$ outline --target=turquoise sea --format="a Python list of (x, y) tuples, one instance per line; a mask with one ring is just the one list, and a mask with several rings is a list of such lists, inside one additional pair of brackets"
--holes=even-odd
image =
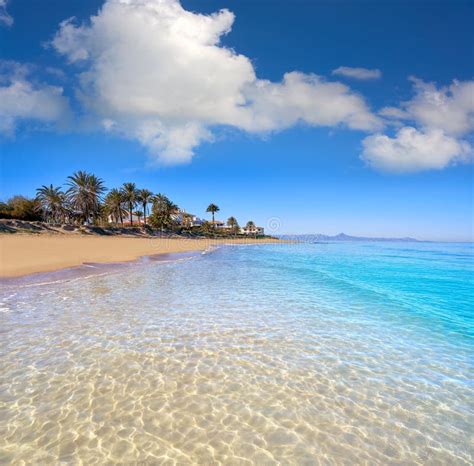
[(91, 267), (17, 280), (3, 280), (0, 292), (0, 464), (135, 464), (262, 464), (473, 465), (474, 399), (473, 372), (474, 350), (474, 253), (473, 244), (340, 242), (323, 244), (287, 244), (223, 247), (209, 252), (162, 261), (147, 259), (115, 267)]

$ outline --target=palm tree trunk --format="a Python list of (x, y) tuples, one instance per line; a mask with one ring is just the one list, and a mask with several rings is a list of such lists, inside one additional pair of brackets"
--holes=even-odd
[(144, 225), (146, 225), (146, 203), (143, 204), (144, 218)]
[(132, 203), (129, 203), (129, 207), (130, 223), (132, 227), (133, 225), (132, 210)]

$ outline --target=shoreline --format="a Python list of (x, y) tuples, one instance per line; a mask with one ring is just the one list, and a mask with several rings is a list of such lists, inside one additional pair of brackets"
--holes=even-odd
[[(49, 271), (37, 272), (25, 275), (4, 277), (0, 277), (0, 289), (5, 288), (18, 287), (22, 288), (61, 283), (113, 274), (126, 270), (131, 271), (138, 269), (142, 269), (156, 263), (180, 262), (181, 261), (195, 258), (208, 252), (207, 251), (194, 251), (173, 253), (163, 253), (144, 256), (128, 261), (95, 263), (85, 263), (78, 265)], [(211, 253), (220, 246), (207, 250)]]
[(224, 245), (233, 245), (281, 243), (286, 241), (268, 238), (263, 239), (241, 238), (233, 239), (229, 238), (221, 239), (164, 238), (150, 237), (145, 238), (127, 237), (104, 237), (94, 236), (17, 234), (13, 236), (0, 235), (0, 278), (17, 278), (39, 273), (50, 272), (81, 266), (89, 263), (98, 264), (108, 264), (132, 262), (147, 256), (158, 256), (162, 255), (205, 251), (213, 246)]

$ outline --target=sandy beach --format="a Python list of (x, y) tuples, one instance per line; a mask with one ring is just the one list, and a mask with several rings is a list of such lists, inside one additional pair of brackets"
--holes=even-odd
[(100, 263), (110, 263), (134, 260), (142, 256), (197, 251), (202, 251), (214, 245), (231, 244), (246, 244), (270, 242), (279, 242), (273, 239), (253, 239), (249, 238), (233, 239), (198, 239), (176, 238), (155, 238), (107, 237), (64, 235), (37, 235), (20, 234), (11, 236), (4, 235), (0, 236), (0, 277), (16, 277), (41, 272), (47, 272), (80, 265), (87, 262)]

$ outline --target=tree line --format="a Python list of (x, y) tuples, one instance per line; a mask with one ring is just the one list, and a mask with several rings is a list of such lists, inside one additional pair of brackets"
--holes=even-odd
[[(74, 224), (81, 225), (86, 224), (101, 225), (109, 223), (134, 225), (134, 217), (140, 220), (138, 224), (161, 229), (170, 229), (176, 226), (176, 215), (179, 211), (178, 206), (166, 196), (160, 193), (155, 194), (150, 190), (137, 188), (135, 183), (127, 182), (120, 187), (107, 190), (103, 180), (95, 175), (84, 171), (77, 171), (67, 178), (65, 189), (60, 186), (44, 185), (36, 190), (36, 197), (32, 199), (21, 196), (14, 196), (6, 202), (0, 202), (0, 218), (12, 218), (24, 220), (42, 220), (48, 223), (61, 224)], [(216, 232), (215, 213), (221, 209), (215, 204), (211, 203), (206, 211), (212, 215), (212, 222), (204, 222), (200, 229), (205, 233)], [(190, 228), (193, 222), (192, 215), (181, 212), (181, 227)], [(236, 217), (229, 217), (227, 225), (232, 233), (237, 234), (240, 230)], [(249, 220), (246, 228), (254, 228), (255, 224)]]

